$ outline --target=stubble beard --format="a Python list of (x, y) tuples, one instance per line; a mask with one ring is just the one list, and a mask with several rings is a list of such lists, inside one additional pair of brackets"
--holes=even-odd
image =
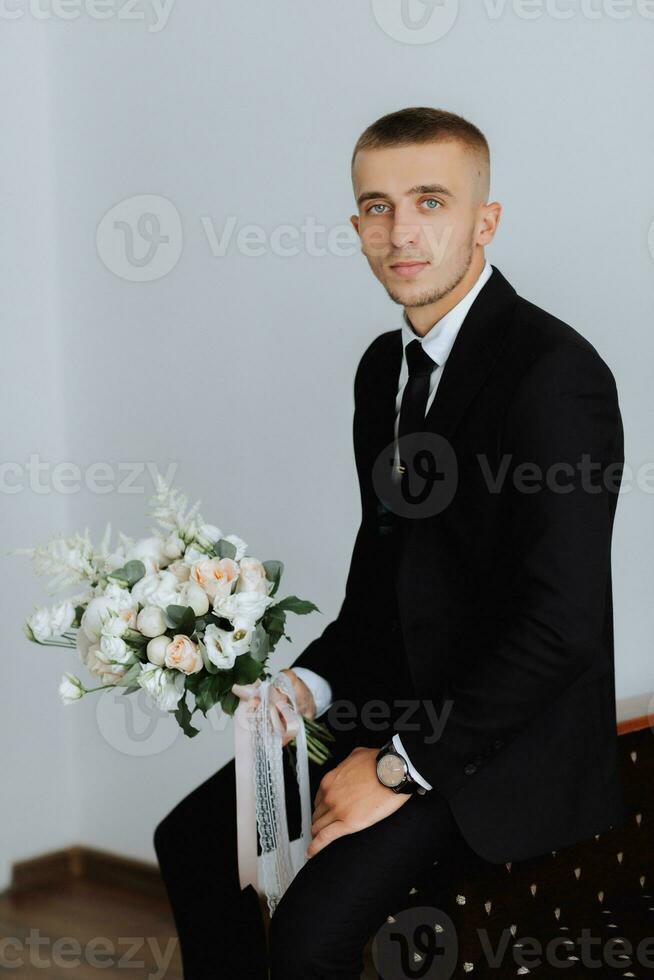
[(471, 240), (467, 246), (461, 261), (451, 273), (445, 284), (429, 288), (417, 297), (409, 300), (395, 292), (393, 288), (386, 283), (384, 285), (390, 299), (400, 305), (411, 308), (424, 306), (436, 303), (456, 288), (468, 272), (474, 257), (474, 247)]

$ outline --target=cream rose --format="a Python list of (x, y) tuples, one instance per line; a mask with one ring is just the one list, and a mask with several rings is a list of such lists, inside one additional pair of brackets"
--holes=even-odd
[(243, 557), (240, 562), (240, 570), (235, 592), (256, 592), (267, 596), (272, 584), (267, 578), (264, 566), (258, 559), (251, 557)]
[(196, 673), (203, 668), (203, 661), (197, 645), (188, 637), (182, 634), (177, 634), (167, 646), (164, 664), (169, 668), (178, 670), (186, 674)]
[(225, 596), (230, 594), (239, 574), (238, 564), (230, 558), (206, 558), (194, 564), (191, 570), (190, 580), (200, 586), (213, 601), (218, 596)]

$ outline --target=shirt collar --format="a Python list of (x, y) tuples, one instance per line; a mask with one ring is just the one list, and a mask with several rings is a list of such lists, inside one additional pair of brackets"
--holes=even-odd
[(432, 326), (425, 336), (421, 338), (417, 335), (407, 321), (405, 310), (402, 311), (402, 334), (403, 352), (409, 342), (416, 339), (420, 339), (424, 350), (438, 365), (444, 364), (454, 343), (458, 331), (475, 299), (492, 274), (493, 268), (487, 259), (478, 279), (469, 291), (454, 307)]

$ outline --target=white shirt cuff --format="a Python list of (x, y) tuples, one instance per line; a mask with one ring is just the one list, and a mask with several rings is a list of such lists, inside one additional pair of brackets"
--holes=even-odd
[(331, 686), (327, 680), (321, 675), (305, 667), (292, 667), (296, 674), (306, 685), (310, 690), (313, 696), (316, 707), (316, 712), (315, 719), (321, 715), (328, 709), (332, 702), (332, 691)]
[(399, 734), (395, 733), (392, 740), (395, 750), (403, 756), (407, 763), (410, 775), (417, 782), (426, 789), (430, 790), (433, 788), (417, 771), (413, 766), (406, 752), (403, 747)]

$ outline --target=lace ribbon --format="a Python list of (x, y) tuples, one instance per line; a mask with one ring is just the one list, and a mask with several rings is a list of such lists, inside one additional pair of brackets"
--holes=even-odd
[[(238, 868), (241, 890), (251, 883), (261, 896), (265, 894), (271, 916), (289, 884), (306, 861), (305, 852), (311, 841), (311, 807), (306, 736), (303, 718), (297, 710), (292, 684), (288, 676), (281, 672), (249, 685), (233, 685), (232, 689), (241, 699), (234, 714)], [(296, 772), (301, 804), (301, 846), (294, 860), (291, 851), (288, 830), (284, 784), (282, 737), (288, 733), (296, 737)], [(257, 830), (261, 846), (261, 881), (258, 874)], [(249, 703), (255, 696), (261, 699), (256, 707)], [(283, 696), (284, 691), (288, 696), (290, 703)]]

